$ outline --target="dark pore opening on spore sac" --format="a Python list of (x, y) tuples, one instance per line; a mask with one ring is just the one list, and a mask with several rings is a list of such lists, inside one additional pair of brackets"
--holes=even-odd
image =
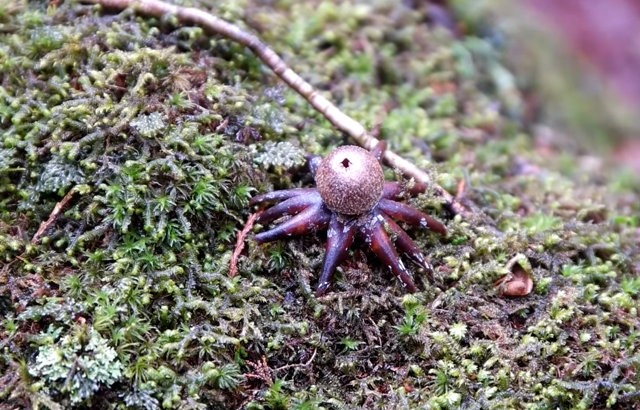
[(348, 158), (346, 158), (342, 160), (341, 163), (344, 166), (342, 167), (348, 168), (351, 162), (350, 161)]

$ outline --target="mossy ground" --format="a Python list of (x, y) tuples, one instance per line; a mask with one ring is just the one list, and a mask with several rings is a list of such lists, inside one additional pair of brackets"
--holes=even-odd
[[(0, 331), (0, 408), (97, 408), (477, 408), (638, 408), (640, 400), (640, 327), (639, 184), (633, 175), (595, 170), (577, 152), (540, 137), (540, 127), (529, 120), (516, 76), (504, 67), (497, 44), (479, 37), (452, 38), (447, 31), (426, 25), (424, 10), (407, 8), (394, 0), (363, 3), (224, 1), (188, 1), (258, 33), (300, 73), (346, 111), (387, 140), (391, 148), (428, 171), (451, 193), (465, 180), (464, 202), (474, 212), (470, 218), (450, 217), (439, 198), (426, 192), (411, 203), (445, 221), (451, 233), (446, 240), (423, 232), (411, 231), (437, 268), (433, 278), (416, 271), (416, 280), (424, 291), (409, 296), (364, 247), (356, 247), (339, 270), (331, 294), (318, 300), (310, 294), (324, 254), (322, 234), (260, 246), (250, 241), (234, 278), (227, 275), (236, 235), (251, 212), (247, 200), (256, 192), (313, 184), (303, 164), (305, 153), (323, 154), (348, 141), (241, 46), (171, 21), (110, 12), (72, 2), (11, 0), (0, 5)], [(530, 268), (536, 285), (529, 297), (501, 297), (492, 282), (507, 273), (506, 262), (516, 255)], [(37, 242), (30, 240), (65, 194), (72, 200)]]

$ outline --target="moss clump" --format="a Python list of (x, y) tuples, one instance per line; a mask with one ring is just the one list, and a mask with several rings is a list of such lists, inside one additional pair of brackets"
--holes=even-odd
[[(391, 148), (433, 173), (434, 178), (453, 193), (464, 179), (463, 200), (473, 212), (471, 218), (452, 217), (446, 222), (451, 235), (446, 241), (424, 232), (411, 232), (437, 268), (432, 279), (416, 271), (422, 292), (406, 296), (363, 246), (342, 265), (332, 293), (318, 300), (310, 292), (323, 256), (324, 237), (307, 237), (260, 246), (250, 241), (235, 278), (226, 276), (237, 233), (250, 213), (247, 200), (254, 192), (313, 183), (302, 165), (306, 153), (324, 154), (346, 141), (296, 94), (282, 87), (245, 48), (193, 28), (177, 27), (172, 19), (157, 20), (66, 2), (57, 5), (16, 0), (0, 7), (0, 312), (0, 401), (15, 407), (153, 408), (212, 407), (264, 409), (389, 407), (430, 408), (627, 408), (637, 403), (640, 368), (638, 215), (640, 211), (638, 180), (634, 175), (597, 173), (580, 162), (578, 153), (539, 143), (538, 129), (521, 115), (523, 103), (499, 51), (489, 40), (471, 36), (459, 40), (424, 23), (425, 11), (389, 1), (372, 4), (222, 2), (212, 11), (239, 24), (252, 26), (306, 78), (324, 90), (347, 112), (378, 131)], [(534, 293), (524, 298), (502, 298), (492, 284), (509, 271), (506, 265), (517, 254), (535, 279)], [(447, 219), (440, 199), (428, 193), (413, 200), (415, 206)], [(39, 239), (31, 240), (57, 203), (69, 194), (71, 199)], [(542, 160), (536, 149), (551, 154), (552, 160)]]

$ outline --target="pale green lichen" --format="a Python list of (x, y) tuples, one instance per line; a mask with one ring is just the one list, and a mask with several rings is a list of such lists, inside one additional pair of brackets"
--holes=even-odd
[(269, 141), (259, 146), (251, 147), (256, 151), (254, 155), (254, 162), (265, 168), (274, 167), (282, 170), (286, 170), (296, 166), (300, 166), (304, 164), (306, 160), (305, 156), (305, 152), (291, 143), (286, 141), (280, 142), (275, 142)]
[(130, 125), (139, 133), (143, 136), (147, 138), (152, 137), (156, 135), (166, 127), (166, 125), (162, 114), (157, 112), (152, 113), (143, 115), (137, 117), (131, 121)]
[(39, 174), (39, 179), (36, 185), (36, 190), (41, 193), (63, 193), (64, 190), (75, 184), (81, 184), (84, 180), (84, 175), (82, 170), (75, 165), (55, 157), (45, 165)]
[[(100, 389), (107, 388), (119, 380), (122, 374), (123, 366), (117, 357), (117, 353), (101, 335), (92, 328), (87, 329), (77, 329), (78, 334), (67, 334), (54, 343), (40, 346), (33, 365), (29, 367), (29, 373), (35, 378), (38, 389), (51, 396), (68, 395), (72, 404), (76, 404), (88, 400)], [(46, 334), (56, 338), (60, 333), (60, 329), (52, 329)]]

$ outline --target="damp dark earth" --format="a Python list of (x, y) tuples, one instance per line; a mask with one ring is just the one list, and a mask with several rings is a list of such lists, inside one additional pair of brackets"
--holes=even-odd
[(426, 259), (423, 267), (400, 255), (415, 288), (407, 290), (365, 241), (354, 240), (332, 275), (330, 289), (316, 295), (325, 255), (326, 230), (262, 243), (258, 235), (286, 219), (262, 226), (251, 198), (279, 190), (316, 187), (309, 159), (357, 142), (337, 128), (242, 45), (171, 16), (160, 17), (68, 0), (10, 0), (0, 3), (0, 409), (355, 409), (495, 409), (632, 409), (640, 407), (640, 178), (591, 151), (589, 141), (555, 126), (537, 78), (516, 63), (508, 34), (459, 8), (410, 1), (334, 2), (182, 0), (179, 5), (202, 9), (257, 35), (320, 93), (430, 179), (423, 192), (413, 189), (418, 182), (387, 161), (382, 168), (384, 180), (403, 190), (398, 201), (444, 224), (446, 236), (399, 220), (380, 231), (396, 244), (404, 231)]

